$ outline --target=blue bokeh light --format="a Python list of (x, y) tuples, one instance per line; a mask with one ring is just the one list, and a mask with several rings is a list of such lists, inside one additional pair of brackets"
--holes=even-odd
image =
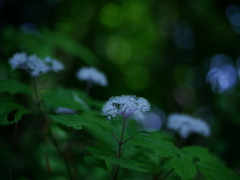
[(210, 85), (213, 92), (220, 93), (221, 93), (233, 90), (237, 83), (237, 72), (235, 68), (232, 64), (232, 59), (229, 57), (223, 54), (218, 54), (214, 56), (213, 57), (211, 61), (211, 68), (207, 75), (206, 80)]

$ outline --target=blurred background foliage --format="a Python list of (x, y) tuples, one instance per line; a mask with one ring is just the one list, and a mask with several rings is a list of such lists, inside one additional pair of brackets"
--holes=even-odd
[[(240, 123), (239, 102), (240, 98), (238, 57), (240, 57), (240, 3), (236, 1), (187, 0), (183, 1), (171, 0), (166, 1), (158, 0), (117, 0), (113, 1), (79, 0), (0, 0), (0, 52), (1, 56), (0, 67), (0, 78), (17, 79), (24, 82), (31, 83), (30, 77), (20, 70), (12, 71), (8, 63), (9, 59), (14, 53), (23, 51), (30, 54), (36, 54), (41, 57), (50, 56), (62, 61), (66, 67), (63, 73), (43, 75), (40, 79), (42, 88), (48, 88), (60, 85), (70, 88), (85, 89), (85, 83), (77, 80), (76, 73), (82, 66), (94, 66), (105, 73), (109, 82), (109, 86), (105, 88), (96, 86), (91, 91), (91, 97), (103, 101), (114, 95), (131, 94), (144, 97), (149, 100), (151, 104), (163, 110), (167, 114), (175, 112), (186, 113), (203, 118), (211, 125), (212, 133), (211, 137), (207, 139), (200, 139), (199, 143), (209, 147), (211, 151), (223, 158), (229, 167), (240, 170), (240, 146), (238, 142)], [(234, 77), (222, 75), (225, 84), (221, 85), (222, 81), (217, 78), (207, 81), (206, 77), (211, 68), (212, 59), (216, 55), (222, 55), (215, 62), (223, 63), (224, 55), (231, 59), (231, 64), (234, 68), (236, 79), (233, 86), (227, 86)], [(29, 121), (31, 117), (26, 116), (20, 126), (19, 141), (16, 147), (21, 149), (21, 156), (16, 159), (20, 161), (24, 159), (25, 164), (35, 162), (30, 158), (32, 151), (25, 148), (36, 143), (33, 139), (26, 137), (34, 131), (30, 129)], [(0, 127), (1, 139), (0, 144), (2, 162), (7, 162), (14, 126)], [(22, 167), (19, 172), (27, 171), (26, 167)], [(18, 98), (23, 104), (25, 99)], [(6, 168), (0, 168), (3, 174)], [(41, 148), (39, 148), (39, 156), (41, 156)], [(191, 144), (191, 137), (187, 143)], [(0, 166), (7, 166), (1, 162)], [(218, 90), (225, 87), (222, 92)], [(60, 168), (56, 162), (56, 168)], [(24, 129), (28, 129), (27, 134)]]

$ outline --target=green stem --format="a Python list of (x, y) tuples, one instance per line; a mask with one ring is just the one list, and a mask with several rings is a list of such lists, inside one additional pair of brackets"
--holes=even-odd
[[(120, 141), (117, 141), (119, 146), (118, 147), (117, 158), (121, 158), (122, 145), (127, 141), (123, 141), (124, 134), (126, 125), (126, 120), (128, 119), (123, 117), (124, 120), (122, 128), (121, 136)], [(121, 166), (117, 165), (113, 180), (117, 180), (118, 175), (120, 167)], [(128, 140), (130, 140), (129, 138)]]
[(34, 77), (34, 87), (35, 101), (37, 106), (39, 106), (39, 101), (38, 94), (37, 81), (37, 77)]
[(162, 178), (161, 179), (161, 180), (165, 180), (174, 170), (173, 168), (169, 171), (168, 171), (166, 175)]
[(185, 138), (180, 137), (180, 139), (177, 145), (178, 148), (182, 148), (185, 142)]
[(130, 137), (132, 138), (129, 138), (122, 142), (122, 145), (128, 141), (132, 139), (134, 139), (134, 137)]
[(111, 132), (111, 133), (114, 138), (118, 143), (119, 144), (120, 143), (116, 136), (115, 136), (113, 132)]
[(93, 83), (91, 79), (90, 78), (87, 82), (87, 84), (85, 90), (86, 94), (89, 94), (90, 92), (91, 86), (92, 88)]

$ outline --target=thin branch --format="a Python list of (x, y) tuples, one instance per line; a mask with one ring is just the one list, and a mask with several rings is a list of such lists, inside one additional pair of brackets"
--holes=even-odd
[(128, 114), (126, 114), (128, 115), (124, 117), (127, 118), (133, 114), (137, 109), (136, 107), (135, 109), (134, 109)]
[(167, 173), (162, 179), (161, 177), (161, 180), (165, 180), (174, 170), (173, 168), (168, 172)]
[(35, 101), (37, 106), (39, 106), (38, 92), (37, 83), (37, 79), (38, 78), (34, 77), (34, 87)]
[(128, 141), (135, 138), (136, 137), (132, 137), (127, 139), (121, 143), (122, 145)]
[(119, 145), (120, 143), (120, 142), (114, 134), (112, 131), (111, 133), (114, 138), (118, 143)]

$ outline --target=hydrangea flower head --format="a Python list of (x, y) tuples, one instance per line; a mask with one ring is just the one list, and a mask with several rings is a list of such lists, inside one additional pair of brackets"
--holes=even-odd
[(108, 83), (106, 78), (105, 74), (99, 71), (95, 68), (91, 67), (90, 68), (84, 67), (80, 69), (77, 73), (77, 78), (80, 80), (87, 81), (91, 81), (96, 84), (103, 86), (107, 86)]
[(201, 119), (197, 119), (192, 117), (188, 115), (182, 114), (172, 114), (168, 117), (168, 121), (167, 126), (169, 129), (177, 130), (181, 137), (186, 138), (192, 133), (196, 133), (202, 135), (206, 137), (210, 135), (210, 129), (207, 123)]
[[(145, 98), (133, 96), (134, 95), (124, 95), (120, 96), (115, 96), (110, 98), (104, 105), (102, 109), (102, 114), (107, 117), (108, 120), (114, 119), (117, 115), (122, 115), (125, 119), (132, 115), (133, 115), (133, 118), (135, 118), (140, 115), (138, 114), (140, 113), (145, 113), (149, 111), (150, 109), (150, 104)], [(136, 112), (136, 117), (134, 117), (134, 115)], [(142, 117), (142, 114), (141, 115), (140, 117)]]
[(10, 64), (13, 70), (17, 68), (26, 70), (31, 76), (36, 77), (42, 74), (47, 72), (52, 71), (56, 72), (64, 69), (64, 66), (59, 61), (51, 59), (49, 57), (43, 60), (38, 57), (39, 56), (33, 55), (27, 56), (26, 53), (17, 53), (13, 55), (13, 56), (9, 61)]

